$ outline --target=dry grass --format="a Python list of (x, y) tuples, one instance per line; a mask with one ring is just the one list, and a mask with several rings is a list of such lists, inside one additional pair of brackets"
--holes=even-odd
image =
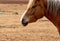
[(21, 25), (23, 24), (20, 23), (20, 18), (22, 14), (26, 8), (26, 5), (28, 4), (0, 4), (0, 41), (60, 41), (60, 38), (58, 32), (56, 28), (50, 21), (45, 18), (45, 17), (41, 19), (34, 23), (32, 23), (25, 27)]

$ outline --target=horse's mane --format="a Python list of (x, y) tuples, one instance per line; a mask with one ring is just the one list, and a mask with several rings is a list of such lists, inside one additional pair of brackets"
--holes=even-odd
[(51, 14), (52, 13), (56, 15), (57, 14), (59, 14), (60, 16), (59, 12), (60, 14), (60, 0), (47, 0), (47, 8)]

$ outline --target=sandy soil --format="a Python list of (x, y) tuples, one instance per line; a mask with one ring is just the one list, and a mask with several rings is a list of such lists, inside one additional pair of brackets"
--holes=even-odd
[(0, 4), (0, 41), (60, 41), (60, 38), (58, 32), (56, 28), (49, 20), (44, 17), (45, 18), (40, 19), (36, 22), (35, 23), (31, 23), (27, 26), (26, 27), (22, 26), (21, 21), (20, 23), (20, 18), (23, 12), (25, 11), (26, 7), (27, 4)]
[(19, 4), (24, 3), (24, 4), (28, 3), (29, 0), (0, 0), (0, 4)]

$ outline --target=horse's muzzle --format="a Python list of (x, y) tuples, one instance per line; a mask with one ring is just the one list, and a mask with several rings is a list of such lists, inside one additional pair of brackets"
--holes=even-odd
[(24, 19), (22, 19), (22, 22), (23, 26), (26, 26), (28, 23), (29, 22)]

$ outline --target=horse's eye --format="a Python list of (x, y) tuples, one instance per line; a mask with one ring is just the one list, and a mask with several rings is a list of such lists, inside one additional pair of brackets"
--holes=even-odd
[(31, 7), (33, 8), (37, 7), (35, 6)]

